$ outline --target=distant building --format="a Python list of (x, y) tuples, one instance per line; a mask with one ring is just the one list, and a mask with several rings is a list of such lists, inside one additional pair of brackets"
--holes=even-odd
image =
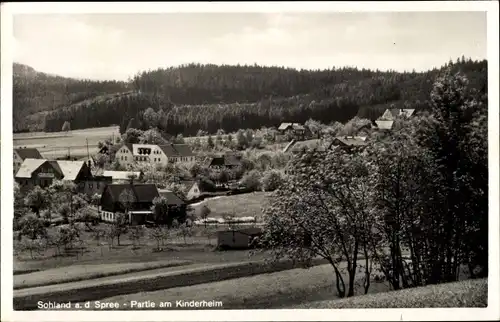
[(308, 129), (304, 126), (298, 123), (281, 123), (281, 124), (278, 128), (278, 132), (283, 136), (287, 136), (290, 138), (297, 140), (304, 140), (306, 137), (308, 133)]
[(146, 163), (154, 165), (166, 165), (170, 163), (180, 163), (195, 162), (195, 155), (188, 144), (171, 144), (163, 145), (141, 144), (128, 144), (128, 143), (121, 146), (116, 153), (115, 158), (118, 162), (120, 164), (125, 166), (139, 163)]
[(70, 181), (76, 184), (80, 192), (90, 191), (92, 193), (99, 188), (90, 188), (89, 185), (95, 182), (90, 169), (85, 161), (48, 160), (42, 159), (36, 159), (26, 158), (15, 176), (16, 183), (17, 181), (22, 189), (30, 189), (35, 186), (46, 187), (50, 186), (54, 180)]
[(107, 171), (103, 171), (102, 176), (107, 177), (111, 177), (112, 181), (112, 183), (128, 183), (132, 180), (131, 179), (139, 181), (142, 181), (143, 177), (143, 173), (139, 171), (133, 172), (135, 171), (111, 171), (105, 170)]
[(389, 120), (376, 120), (375, 122), (379, 130), (391, 130), (393, 126), (394, 122), (395, 121)]
[(131, 201), (130, 209), (128, 209), (128, 216), (127, 220), (129, 224), (144, 224), (148, 218), (153, 216), (152, 208), (154, 198), (159, 197), (158, 188), (153, 184), (108, 184), (101, 195), (101, 220), (109, 222), (113, 222), (117, 220), (117, 213), (121, 213), (125, 214), (126, 210), (123, 204), (122, 194), (127, 191), (131, 197), (130, 203)]
[(415, 111), (415, 109), (386, 109), (386, 110), (383, 114), (378, 120), (384, 120), (389, 121), (394, 120), (398, 117), (402, 116), (409, 117), (413, 115)]
[[(186, 210), (186, 203), (171, 191), (157, 189), (156, 185), (150, 184), (128, 183), (130, 184), (113, 184), (107, 185), (102, 194), (101, 199), (101, 218), (103, 221), (112, 222), (116, 221), (118, 213), (128, 214), (127, 222), (132, 225), (140, 225), (149, 222), (154, 222), (158, 224), (164, 224), (168, 222), (168, 218), (185, 218)], [(169, 207), (168, 212), (157, 217), (152, 210), (154, 198), (162, 197), (166, 198)], [(130, 207), (127, 212), (124, 206), (122, 196), (130, 196)]]
[(241, 165), (241, 157), (237, 155), (228, 153), (221, 156), (219, 156), (209, 157), (205, 159), (205, 166), (215, 170), (223, 170), (221, 169), (230, 170), (236, 168)]
[(186, 199), (189, 200), (195, 199), (201, 196), (202, 192), (202, 190), (198, 182), (194, 181), (182, 181), (179, 183), (185, 187), (187, 192), (186, 195)]
[(337, 137), (333, 139), (332, 144), (331, 142), (330, 147), (334, 146), (338, 146), (349, 149), (352, 148), (362, 148), (366, 146), (367, 145), (366, 138), (367, 137), (353, 136), (340, 136), (342, 137)]
[(17, 173), (25, 159), (43, 159), (43, 158), (39, 151), (35, 148), (15, 148), (13, 154), (13, 165), (14, 175)]
[(255, 244), (255, 240), (259, 238), (262, 234), (262, 229), (255, 227), (251, 227), (242, 229), (234, 230), (226, 230), (217, 232), (217, 243), (219, 248), (234, 249), (246, 249), (250, 248)]

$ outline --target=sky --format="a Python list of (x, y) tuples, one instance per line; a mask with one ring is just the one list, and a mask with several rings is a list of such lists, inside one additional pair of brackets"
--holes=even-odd
[(441, 66), (451, 58), (455, 59), (463, 55), (475, 59), (485, 59), (487, 55), (486, 12), (451, 12), (295, 13), (169, 13), (147, 14), (19, 14), (14, 16), (14, 61), (29, 65), (39, 71), (69, 77), (105, 80), (111, 79), (124, 80), (140, 71), (189, 63), (242, 64), (276, 65), (301, 69), (320, 69), (347, 66), (385, 70), (391, 69), (399, 71), (408, 70), (422, 71)]

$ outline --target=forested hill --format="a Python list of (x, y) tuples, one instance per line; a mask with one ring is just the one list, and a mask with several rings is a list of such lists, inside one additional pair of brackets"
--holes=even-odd
[(51, 111), (58, 111), (73, 104), (87, 100), (91, 100), (101, 95), (118, 93), (130, 90), (130, 84), (122, 82), (112, 81), (102, 81), (80, 80), (53, 75), (39, 72), (31, 67), (22, 64), (14, 63), (13, 68), (13, 121), (14, 131), (39, 130), (43, 130), (44, 120), (45, 115)]
[[(133, 117), (139, 127), (157, 126), (170, 134), (194, 135), (200, 129), (214, 133), (220, 128), (231, 132), (241, 128), (258, 128), (262, 126), (276, 126), (283, 121), (303, 122), (311, 118), (327, 123), (334, 121), (345, 122), (356, 115), (373, 119), (379, 116), (384, 109), (392, 105), (425, 108), (434, 80), (441, 69), (436, 69), (423, 73), (409, 73), (385, 72), (344, 68), (312, 71), (258, 66), (225, 66), (191, 64), (173, 68), (138, 73), (129, 84), (114, 82), (95, 83), (70, 80), (77, 92), (88, 86), (93, 95), (66, 103), (47, 105), (39, 104), (40, 110), (49, 112), (31, 114), (30, 130), (60, 131), (64, 121), (69, 120), (73, 129), (128, 123)], [(461, 70), (469, 78), (471, 86), (486, 93), (487, 75), (487, 62), (461, 59), (453, 63), (449, 62), (442, 68), (450, 66), (456, 71)], [(72, 94), (62, 78), (59, 88), (53, 87), (53, 96), (65, 97), (61, 93), (61, 88)], [(14, 112), (19, 108), (15, 100)], [(102, 95), (112, 93), (117, 95)]]

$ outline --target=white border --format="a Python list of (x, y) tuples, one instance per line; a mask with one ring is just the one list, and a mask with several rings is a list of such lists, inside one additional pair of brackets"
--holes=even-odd
[[(2, 3), (1, 8), (1, 139), (1, 214), (2, 212), (1, 241), (2, 302), (1, 321), (93, 321), (97, 320), (116, 321), (138, 321), (142, 320), (159, 321), (171, 320), (176, 321), (246, 321), (250, 320), (263, 321), (277, 320), (290, 321), (295, 320), (312, 321), (335, 320), (369, 320), (373, 321), (386, 320), (495, 320), (500, 317), (499, 300), (499, 202), (499, 115), (498, 40), (499, 36), (498, 1), (396, 2), (287, 2), (241, 2), (155, 3), (148, 2), (140, 3)], [(488, 297), (490, 305), (484, 309), (380, 309), (304, 310), (270, 310), (192, 311), (129, 311), (95, 312), (82, 311), (74, 312), (16, 312), (12, 311), (12, 216), (13, 210), (12, 169), (12, 53), (9, 45), (12, 41), (12, 15), (22, 13), (147, 13), (170, 12), (326, 12), (356, 11), (360, 12), (403, 11), (487, 11), (488, 38), (489, 126), (489, 199), (490, 203), (489, 222), (489, 253), (490, 259)]]

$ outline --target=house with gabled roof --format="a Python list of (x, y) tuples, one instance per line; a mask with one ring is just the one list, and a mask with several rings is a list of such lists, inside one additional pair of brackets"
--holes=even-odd
[(170, 163), (186, 163), (195, 161), (195, 155), (189, 145), (185, 144), (168, 144), (164, 145), (142, 144), (134, 144), (126, 143), (121, 146), (116, 153), (115, 158), (121, 165), (143, 164), (145, 163), (153, 165), (162, 165), (164, 166)]
[(46, 187), (50, 186), (53, 182), (55, 180), (69, 181), (75, 183), (81, 192), (96, 193), (103, 187), (94, 187), (90, 188), (89, 184), (91, 184), (94, 180), (91, 170), (86, 162), (82, 161), (52, 160), (26, 158), (15, 176), (15, 180), (19, 183), (21, 189), (29, 189), (35, 186)]
[(367, 139), (366, 137), (356, 136), (340, 136), (334, 138), (329, 147), (330, 148), (333, 146), (339, 146), (343, 148), (349, 149), (356, 148), (363, 148), (367, 146)]
[(308, 134), (308, 130), (306, 126), (299, 124), (301, 123), (281, 123), (279, 127), (278, 128), (278, 132), (283, 136), (287, 136), (292, 139), (299, 140), (304, 140), (307, 134)]
[[(109, 222), (115, 222), (119, 213), (125, 214), (128, 223), (132, 225), (144, 224), (148, 222), (154, 222), (160, 224), (169, 222), (167, 217), (172, 218), (178, 217), (185, 218), (186, 203), (171, 191), (167, 190), (160, 190), (153, 184), (129, 183), (127, 184), (113, 184), (107, 185), (102, 194), (101, 199), (101, 220)], [(160, 197), (166, 198), (168, 205), (168, 209), (166, 213), (158, 217), (153, 211), (153, 200)], [(126, 210), (124, 201), (130, 204)]]
[(397, 109), (393, 108), (391, 109), (386, 109), (386, 110), (383, 114), (378, 120), (384, 120), (389, 121), (394, 120), (398, 117), (404, 116), (406, 117), (410, 117), (415, 113), (415, 109)]
[(43, 158), (39, 151), (35, 148), (15, 148), (13, 154), (13, 167), (14, 175), (17, 173), (22, 164), (25, 159), (43, 159)]
[(198, 182), (194, 180), (184, 180), (186, 181), (182, 181), (179, 183), (185, 187), (186, 195), (186, 199), (189, 200), (195, 199), (199, 197), (200, 197), (203, 192)]

